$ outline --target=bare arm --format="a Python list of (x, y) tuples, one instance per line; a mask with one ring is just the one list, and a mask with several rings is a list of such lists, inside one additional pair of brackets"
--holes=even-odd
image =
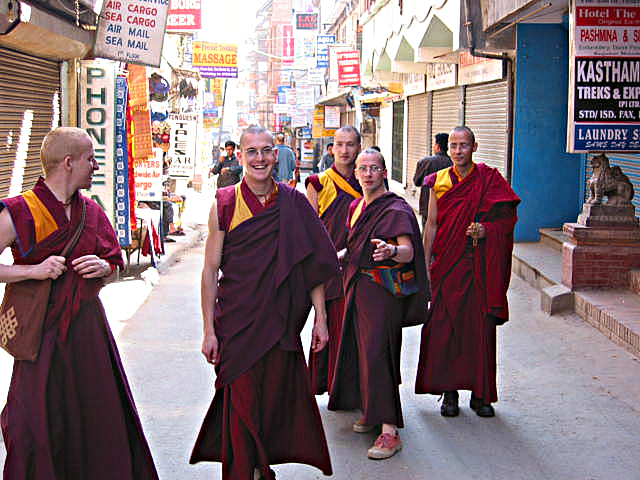
[(214, 364), (218, 361), (218, 340), (215, 334), (214, 325), (214, 310), (217, 294), (218, 271), (221, 263), (223, 243), (224, 241), (224, 231), (219, 229), (217, 206), (215, 200), (209, 213), (209, 232), (205, 247), (205, 252), (204, 265), (201, 280), (201, 303), (203, 323), (203, 335), (202, 352), (209, 363)]
[(324, 284), (320, 284), (312, 289), (310, 293), (311, 300), (315, 311), (315, 321), (312, 336), (312, 348), (314, 352), (318, 352), (325, 348), (325, 347), (328, 342), (328, 336), (327, 317), (325, 305), (325, 301)]
[(372, 239), (371, 242), (375, 244), (376, 247), (373, 253), (373, 261), (382, 261), (387, 259), (391, 259), (399, 263), (407, 263), (412, 261), (414, 256), (414, 250), (411, 238), (409, 235), (401, 235), (397, 237), (398, 246), (396, 246), (379, 239)]
[[(11, 283), (29, 279), (43, 280), (48, 278), (52, 279), (56, 279), (66, 270), (65, 257), (55, 255), (49, 257), (39, 264), (31, 265), (4, 265), (0, 264), (0, 282)], [(3, 251), (16, 240), (16, 234), (11, 217), (6, 207), (0, 214), (0, 251)]]
[(315, 189), (311, 183), (310, 182), (307, 186), (306, 191), (306, 195), (311, 205), (314, 209), (317, 214), (318, 212), (318, 193)]
[(438, 212), (437, 207), (437, 197), (433, 190), (430, 190), (429, 205), (427, 220), (425, 226), (423, 238), (423, 242), (425, 254), (425, 261), (427, 268), (427, 272), (428, 274), (431, 261), (432, 249), (438, 227), (437, 224), (437, 216)]

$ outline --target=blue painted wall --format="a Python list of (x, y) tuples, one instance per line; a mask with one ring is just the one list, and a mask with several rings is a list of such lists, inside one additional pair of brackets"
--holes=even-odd
[(515, 232), (515, 241), (537, 241), (539, 237), (538, 229), (546, 227), (561, 227), (564, 222), (575, 222), (581, 208), (582, 155), (566, 153), (567, 104), (568, 96), (568, 31), (565, 24), (518, 24), (517, 29), (517, 51), (515, 81), (514, 148), (512, 178), (512, 186), (522, 200), (518, 213), (519, 220)]

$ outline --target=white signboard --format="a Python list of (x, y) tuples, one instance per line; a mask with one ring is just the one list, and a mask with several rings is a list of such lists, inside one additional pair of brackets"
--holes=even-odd
[(160, 66), (160, 62), (169, 5), (169, 0), (156, 0), (152, 2), (145, 0), (105, 0), (99, 19), (94, 49), (96, 56), (121, 61), (156, 67)]
[(340, 128), (340, 106), (324, 106), (324, 129), (335, 129)]
[(159, 148), (153, 148), (154, 156), (147, 159), (134, 161), (135, 183), (135, 190), (136, 200), (147, 201), (157, 201), (161, 200), (162, 192), (162, 182), (163, 150)]
[(437, 90), (456, 86), (456, 64), (434, 63), (428, 63), (427, 68), (426, 90), (429, 91)]
[(170, 147), (167, 155), (170, 161), (169, 176), (175, 178), (184, 178), (193, 179), (195, 172), (196, 138), (198, 115), (195, 113), (170, 113), (167, 120), (171, 127), (170, 136)]
[(290, 106), (286, 104), (274, 104), (273, 107), (273, 113), (276, 114), (288, 114), (290, 110)]
[(503, 61), (501, 60), (473, 56), (468, 52), (464, 51), (460, 53), (459, 59), (458, 80), (458, 85), (466, 85), (491, 81), (494, 80), (499, 80), (503, 78)]
[(85, 129), (93, 141), (96, 160), (100, 169), (94, 173), (90, 196), (103, 207), (109, 219), (113, 222), (115, 213), (114, 191), (115, 123), (115, 93), (116, 83), (114, 62), (102, 60), (81, 61), (80, 86), (81, 91), (79, 108), (80, 112), (79, 127)]

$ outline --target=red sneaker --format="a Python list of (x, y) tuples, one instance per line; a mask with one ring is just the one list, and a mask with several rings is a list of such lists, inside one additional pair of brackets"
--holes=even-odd
[(402, 449), (402, 443), (400, 440), (399, 435), (392, 435), (388, 433), (381, 433), (376, 440), (373, 445), (368, 451), (368, 458), (373, 459), (386, 459), (391, 457)]

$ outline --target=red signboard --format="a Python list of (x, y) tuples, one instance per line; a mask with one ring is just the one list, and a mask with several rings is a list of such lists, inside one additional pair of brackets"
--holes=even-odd
[(296, 28), (299, 30), (318, 30), (318, 13), (304, 13), (302, 14), (296, 14)]
[(184, 31), (201, 30), (201, 0), (170, 0), (170, 6), (167, 20), (166, 29), (168, 31)]
[(360, 86), (360, 53), (357, 49), (353, 51), (345, 51), (337, 53), (338, 79), (339, 85), (340, 87), (347, 86)]
[(294, 60), (294, 44), (293, 29), (292, 25), (282, 25), (282, 32), (283, 46), (282, 53), (283, 58), (282, 62), (286, 64), (291, 64)]

